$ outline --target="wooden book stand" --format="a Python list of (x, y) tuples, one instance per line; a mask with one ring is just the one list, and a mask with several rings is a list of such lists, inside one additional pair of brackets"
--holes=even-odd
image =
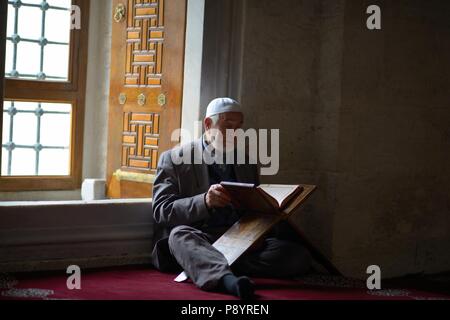
[[(221, 252), (227, 260), (230, 266), (241, 256), (256, 243), (264, 237), (276, 224), (282, 220), (286, 220), (294, 215), (297, 210), (309, 197), (317, 188), (313, 185), (301, 185), (303, 190), (285, 209), (277, 214), (272, 215), (251, 213), (247, 214), (238, 221), (212, 245)], [(305, 242), (312, 255), (319, 262), (332, 274), (339, 274), (336, 268), (307, 241)], [(183, 271), (175, 280), (177, 282), (183, 282), (189, 278)], [(305, 241), (304, 236), (298, 228), (291, 223), (294, 228)]]

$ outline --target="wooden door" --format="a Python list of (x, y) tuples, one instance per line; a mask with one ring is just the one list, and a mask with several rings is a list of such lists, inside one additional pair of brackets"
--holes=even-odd
[(151, 197), (152, 183), (156, 170), (159, 155), (174, 146), (177, 142), (171, 142), (172, 131), (181, 127), (181, 115), (184, 51), (186, 16), (186, 0), (113, 0), (113, 17), (109, 113), (107, 172), (107, 195), (112, 198), (134, 198)]

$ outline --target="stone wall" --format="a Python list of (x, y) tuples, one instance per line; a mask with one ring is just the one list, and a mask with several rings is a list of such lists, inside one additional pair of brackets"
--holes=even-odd
[[(450, 3), (443, 1), (373, 1), (354, 0), (300, 1), (288, 0), (276, 1), (246, 0), (241, 100), (245, 108), (248, 126), (259, 128), (280, 128), (281, 142), (280, 172), (277, 176), (264, 178), (266, 182), (301, 183), (317, 184), (319, 189), (300, 215), (297, 222), (313, 242), (347, 275), (364, 278), (367, 265), (380, 264), (384, 278), (419, 272), (433, 273), (450, 270), (450, 197), (448, 192), (450, 184), (450, 105)], [(377, 3), (382, 9), (382, 30), (370, 31), (366, 28), (366, 8)]]

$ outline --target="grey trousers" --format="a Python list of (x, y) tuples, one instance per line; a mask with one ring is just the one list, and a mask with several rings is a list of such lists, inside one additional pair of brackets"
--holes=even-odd
[(255, 251), (247, 253), (244, 255), (230, 267), (223, 254), (211, 245), (219, 238), (220, 234), (212, 234), (187, 226), (178, 226), (171, 231), (169, 238), (169, 248), (171, 253), (176, 260), (196, 286), (204, 290), (208, 291), (216, 289), (221, 278), (225, 275), (233, 273), (239, 276), (244, 275), (254, 277), (275, 277), (279, 278), (295, 276), (307, 272), (311, 265), (311, 257), (307, 249), (295, 242), (286, 240), (282, 240), (275, 237), (267, 237), (264, 241), (263, 245)]

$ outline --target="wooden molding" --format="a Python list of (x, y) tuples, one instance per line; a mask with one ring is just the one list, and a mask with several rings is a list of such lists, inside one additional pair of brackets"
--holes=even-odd
[(2, 153), (3, 149), (1, 146), (2, 139), (2, 135), (3, 113), (3, 108), (4, 86), (4, 75), (5, 63), (6, 41), (7, 17), (7, 11), (8, 1), (1, 1), (0, 4), (0, 171), (1, 169)]

